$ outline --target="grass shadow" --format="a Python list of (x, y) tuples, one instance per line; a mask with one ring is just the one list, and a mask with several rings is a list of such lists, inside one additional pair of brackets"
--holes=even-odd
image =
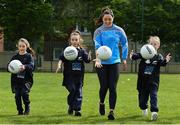
[[(158, 117), (160, 118), (156, 121), (151, 121), (149, 117), (143, 117), (140, 115), (135, 115), (119, 117), (116, 117), (116, 119), (112, 121), (107, 119), (107, 116), (101, 116), (97, 114), (95, 115), (89, 115), (87, 116), (85, 115), (81, 117), (73, 116), (69, 115), (65, 113), (64, 114), (60, 113), (58, 114), (52, 114), (32, 115), (27, 116), (9, 115), (0, 115), (0, 121), (2, 121), (1, 124), (174, 124), (173, 119), (178, 120), (180, 117), (180, 116), (172, 117)], [(180, 121), (179, 119), (179, 123), (180, 123)]]

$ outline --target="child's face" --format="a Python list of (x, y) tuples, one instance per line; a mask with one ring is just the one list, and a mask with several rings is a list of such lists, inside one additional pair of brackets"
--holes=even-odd
[(25, 43), (20, 41), (18, 44), (18, 49), (20, 53), (25, 53), (27, 48), (26, 44)]
[(113, 23), (113, 17), (109, 14), (105, 14), (103, 17), (103, 24), (108, 27), (111, 27)]
[(80, 42), (80, 36), (78, 35), (72, 35), (70, 41), (71, 45), (76, 46), (74, 47), (78, 47)]
[(156, 41), (151, 40), (149, 43), (150, 44), (157, 50), (159, 49), (160, 45), (161, 44)]

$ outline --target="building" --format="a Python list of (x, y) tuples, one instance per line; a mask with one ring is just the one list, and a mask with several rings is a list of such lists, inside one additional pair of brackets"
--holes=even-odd
[[(41, 66), (41, 69), (45, 71), (47, 70), (47, 71), (51, 69), (51, 71), (54, 71), (56, 69), (57, 63), (58, 62), (60, 53), (68, 46), (68, 38), (69, 36), (62, 38), (64, 37), (57, 37), (61, 35), (58, 35), (58, 31), (56, 31), (57, 34), (52, 35), (48, 34), (45, 35), (44, 48), (44, 54), (42, 58), (41, 62), (43, 62)], [(90, 50), (93, 52), (94, 49), (92, 40), (92, 36), (90, 32), (88, 32), (86, 27), (82, 28), (81, 29), (81, 35), (84, 41), (84, 45), (88, 48), (88, 52)], [(74, 29), (79, 30), (79, 27), (76, 25), (74, 28)], [(89, 69), (91, 72), (92, 70), (92, 64)], [(70, 29), (70, 33), (73, 29)]]

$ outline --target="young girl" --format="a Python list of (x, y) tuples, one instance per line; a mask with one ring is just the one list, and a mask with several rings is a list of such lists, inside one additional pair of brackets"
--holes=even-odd
[(74, 61), (70, 61), (66, 60), (63, 54), (63, 51), (59, 58), (59, 61), (58, 66), (56, 72), (61, 68), (62, 63), (64, 64), (63, 79), (63, 84), (69, 92), (69, 94), (67, 97), (67, 102), (69, 106), (68, 110), (68, 114), (72, 115), (74, 110), (75, 112), (75, 116), (81, 116), (81, 112), (82, 98), (82, 90), (84, 75), (84, 62), (89, 63), (91, 59), (91, 55), (89, 51), (89, 55), (84, 48), (83, 50), (82, 43), (82, 39), (79, 31), (75, 31), (70, 34), (70, 38), (69, 41), (70, 45), (76, 47), (76, 48), (78, 51), (78, 56)]
[[(18, 112), (18, 115), (28, 115), (30, 112), (30, 101), (29, 96), (30, 88), (32, 87), (33, 83), (33, 73), (32, 73), (34, 69), (34, 61), (32, 55), (34, 56), (34, 52), (30, 46), (29, 42), (26, 39), (22, 38), (18, 41), (17, 48), (18, 46), (18, 53), (13, 56), (11, 60), (17, 60), (21, 61), (22, 65), (19, 73), (17, 74), (11, 74), (11, 84), (12, 92), (15, 93), (15, 99)], [(25, 106), (25, 112), (22, 106), (22, 99)]]
[[(144, 116), (147, 116), (148, 114), (148, 99), (150, 95), (150, 101), (151, 107), (150, 109), (152, 113), (151, 114), (151, 120), (157, 120), (158, 116), (158, 111), (159, 111), (157, 103), (158, 99), (157, 100), (157, 95), (159, 86), (160, 72), (160, 67), (162, 66), (166, 66), (166, 64), (170, 61), (171, 57), (170, 53), (167, 55), (165, 59), (162, 58), (164, 57), (160, 54), (155, 55), (153, 58), (147, 61), (146, 59), (143, 59), (140, 53), (136, 53), (132, 52), (130, 54), (130, 59), (134, 60), (141, 59), (139, 66), (138, 79), (137, 84), (138, 96), (139, 102), (139, 106), (142, 111)], [(148, 43), (152, 45), (157, 50), (159, 49), (160, 45), (160, 40), (158, 36), (151, 36), (148, 41)]]

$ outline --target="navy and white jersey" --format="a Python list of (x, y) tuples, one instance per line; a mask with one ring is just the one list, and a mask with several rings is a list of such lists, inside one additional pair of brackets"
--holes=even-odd
[(75, 60), (71, 61), (70, 61), (66, 59), (65, 60), (64, 53), (65, 52), (62, 52), (59, 58), (59, 60), (62, 60), (64, 67), (63, 74), (64, 76), (63, 81), (63, 85), (65, 85), (69, 83), (69, 82), (73, 82), (77, 80), (77, 81), (81, 81), (83, 82), (84, 75), (85, 65), (84, 67), (84, 62), (87, 63), (91, 62), (90, 61), (90, 59), (88, 59), (88, 54), (85, 49), (79, 48), (77, 48), (78, 52), (78, 56)]
[(121, 61), (120, 56), (119, 45), (123, 46), (122, 47), (122, 59), (125, 60), (127, 59), (128, 53), (128, 42), (127, 37), (123, 29), (120, 27), (114, 24), (113, 23), (112, 27), (106, 27), (103, 25), (98, 28), (94, 33), (94, 38), (93, 38), (95, 45), (95, 47), (96, 51), (99, 47), (104, 45), (110, 47), (110, 48), (112, 51), (112, 56), (110, 59), (100, 62), (103, 64), (111, 64), (120, 63)]
[(149, 60), (143, 59), (140, 53), (135, 53), (132, 55), (132, 59), (134, 60), (141, 59), (139, 66), (138, 77), (138, 85), (137, 87), (138, 89), (147, 84), (157, 84), (157, 86), (159, 85), (160, 69), (161, 66), (166, 66), (167, 63), (166, 58), (165, 60), (161, 54), (159, 54), (155, 55), (152, 59)]
[(21, 72), (20, 72), (17, 74), (11, 74), (11, 86), (13, 91), (14, 87), (19, 86), (21, 86), (25, 84), (26, 83), (31, 83), (31, 87), (33, 83), (33, 73), (32, 73), (34, 70), (34, 60), (31, 54), (27, 53), (23, 55), (21, 55), (18, 53), (16, 54), (12, 57), (10, 61), (14, 60), (18, 60), (25, 66), (25, 70)]

